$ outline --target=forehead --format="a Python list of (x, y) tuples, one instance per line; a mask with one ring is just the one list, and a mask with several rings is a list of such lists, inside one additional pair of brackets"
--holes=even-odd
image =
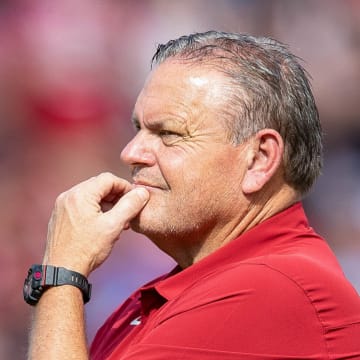
[(151, 72), (137, 100), (134, 112), (136, 117), (147, 118), (154, 114), (165, 114), (174, 112), (181, 117), (186, 117), (189, 115), (198, 115), (206, 110), (206, 113), (214, 113), (220, 110), (226, 99), (227, 85), (224, 76), (215, 70), (208, 66), (194, 65), (171, 59), (173, 60), (167, 60)]

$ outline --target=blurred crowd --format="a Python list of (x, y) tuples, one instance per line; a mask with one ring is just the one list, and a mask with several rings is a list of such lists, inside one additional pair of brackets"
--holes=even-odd
[[(0, 272), (0, 359), (25, 359), (27, 336), (31, 322), (31, 309), (22, 300), (22, 286), (28, 267), (33, 263), (41, 262), (49, 217), (57, 195), (80, 181), (104, 171), (109, 171), (129, 179), (128, 170), (119, 162), (119, 153), (133, 133), (130, 121), (133, 103), (150, 68), (150, 60), (157, 44), (186, 33), (213, 29), (270, 36), (289, 44), (292, 50), (301, 58), (310, 74), (324, 129), (326, 150), (323, 176), (304, 203), (312, 224), (327, 240), (336, 253), (348, 278), (360, 292), (360, 2), (356, 0), (220, 0), (185, 0), (181, 1), (155, 0), (60, 0), (1, 0), (0, 5)], [(122, 237), (109, 260), (91, 276), (93, 299), (86, 307), (88, 336), (90, 340), (107, 315), (139, 285), (170, 269), (175, 264), (144, 237), (127, 231)]]

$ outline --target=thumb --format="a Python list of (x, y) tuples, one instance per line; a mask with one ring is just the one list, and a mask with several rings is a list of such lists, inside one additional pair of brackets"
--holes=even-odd
[(114, 206), (109, 212), (113, 216), (116, 218), (119, 223), (123, 226), (132, 220), (141, 210), (145, 205), (149, 199), (149, 193), (146, 189), (141, 187), (137, 187), (124, 194), (121, 198)]

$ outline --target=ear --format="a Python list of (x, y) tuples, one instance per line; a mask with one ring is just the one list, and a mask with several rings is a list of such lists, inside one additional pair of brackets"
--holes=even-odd
[(283, 140), (280, 134), (276, 131), (272, 129), (263, 129), (254, 135), (254, 136), (250, 141), (246, 160), (247, 162), (247, 168), (242, 183), (242, 189), (245, 194), (251, 194), (260, 191), (270, 180), (280, 167), (283, 158), (284, 146)]

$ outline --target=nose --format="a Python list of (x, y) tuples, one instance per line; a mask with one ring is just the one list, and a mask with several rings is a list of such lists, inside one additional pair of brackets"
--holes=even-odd
[(125, 147), (121, 152), (120, 157), (123, 162), (128, 165), (143, 165), (150, 166), (154, 165), (155, 161), (155, 156), (152, 148), (151, 147), (151, 142), (141, 130), (136, 134), (136, 135)]

